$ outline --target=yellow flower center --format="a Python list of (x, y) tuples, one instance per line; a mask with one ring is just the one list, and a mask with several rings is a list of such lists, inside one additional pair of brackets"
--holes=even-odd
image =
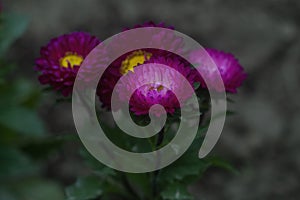
[(69, 64), (72, 68), (75, 66), (80, 66), (83, 60), (83, 57), (79, 55), (71, 53), (67, 53), (64, 57), (60, 59), (60, 65), (63, 67), (68, 68)]
[(126, 59), (122, 62), (120, 70), (120, 73), (123, 74), (123, 75), (128, 73), (128, 71), (130, 71), (134, 72), (134, 66), (135, 68), (138, 64), (142, 64), (146, 61), (149, 60), (152, 55), (152, 54), (145, 51), (139, 50), (138, 51), (134, 51), (133, 53), (126, 57)]

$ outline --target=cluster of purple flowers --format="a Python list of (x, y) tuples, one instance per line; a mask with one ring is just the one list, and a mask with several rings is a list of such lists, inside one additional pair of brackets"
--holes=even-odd
[[(51, 40), (46, 46), (41, 48), (40, 56), (35, 62), (35, 69), (40, 72), (39, 79), (40, 83), (49, 85), (55, 90), (59, 91), (65, 96), (71, 95), (77, 72), (82, 62), (92, 49), (94, 49), (101, 41), (95, 37), (83, 32), (75, 32), (69, 34), (60, 36)], [(163, 64), (166, 65), (182, 74), (189, 82), (193, 86), (197, 81), (202, 88), (206, 88), (206, 84), (194, 68), (192, 68), (190, 63), (178, 56), (174, 54), (158, 50), (144, 49), (139, 49), (122, 56), (115, 60), (106, 70), (100, 80), (97, 90), (97, 94), (104, 107), (110, 108), (112, 92), (119, 79), (124, 75), (132, 76), (130, 85), (134, 86), (136, 81), (140, 78), (148, 76), (155, 76), (156, 71), (151, 66), (151, 64)], [(176, 81), (176, 76), (170, 71), (165, 71), (166, 76), (165, 79), (172, 82), (172, 88), (166, 88), (159, 83), (151, 84), (138, 88), (133, 94), (129, 102), (131, 111), (138, 115), (147, 114), (151, 106), (157, 104), (164, 106), (167, 112), (172, 114), (179, 105), (178, 101), (172, 90), (180, 91), (182, 89), (180, 83)], [(206, 50), (217, 66), (224, 83), (225, 90), (230, 93), (236, 93), (238, 88), (246, 78), (246, 74), (236, 58), (232, 54), (213, 49), (207, 48)], [(162, 23), (158, 24), (152, 22), (148, 22), (141, 25), (137, 25), (132, 28), (149, 27), (158, 27), (171, 29), (175, 29)], [(142, 64), (149, 64), (146, 70), (137, 70), (134, 68)], [(122, 89), (119, 89), (120, 96), (122, 96)], [(188, 94), (184, 98), (188, 99)], [(123, 29), (128, 30), (129, 28)]]

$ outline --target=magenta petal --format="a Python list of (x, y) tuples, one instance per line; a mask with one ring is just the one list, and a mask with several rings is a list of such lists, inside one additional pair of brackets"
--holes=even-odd
[[(218, 68), (224, 83), (225, 89), (228, 92), (233, 93), (237, 93), (237, 88), (241, 86), (242, 82), (243, 83), (247, 76), (243, 68), (233, 54), (223, 52), (215, 49), (207, 48), (205, 49), (214, 61)], [(205, 84), (204, 80), (201, 80), (203, 88), (204, 87), (206, 87)]]

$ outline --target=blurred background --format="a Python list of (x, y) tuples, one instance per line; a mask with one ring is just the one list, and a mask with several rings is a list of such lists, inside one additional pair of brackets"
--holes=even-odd
[[(34, 86), (42, 88), (37, 80), (37, 74), (33, 71), (34, 61), (39, 55), (40, 47), (47, 44), (51, 38), (73, 31), (87, 31), (103, 40), (110, 36), (119, 32), (124, 27), (132, 27), (136, 24), (151, 20), (155, 22), (163, 22), (190, 36), (199, 42), (202, 46), (215, 48), (232, 53), (236, 56), (249, 75), (245, 83), (239, 90), (238, 95), (231, 97), (236, 101), (230, 108), (238, 113), (227, 119), (223, 133), (213, 152), (230, 161), (239, 170), (241, 174), (233, 174), (223, 170), (212, 168), (207, 171), (199, 182), (193, 185), (190, 189), (198, 199), (213, 200), (223, 199), (227, 200), (258, 200), (271, 199), (278, 200), (287, 199), (291, 200), (300, 198), (300, 115), (298, 111), (300, 106), (300, 95), (299, 91), (300, 79), (300, 0), (267, 0), (261, 1), (257, 0), (247, 1), (231, 0), (227, 1), (215, 0), (187, 0), (183, 1), (171, 0), (160, 1), (116, 0), (101, 1), (97, 0), (63, 0), (59, 1), (47, 0), (40, 1), (26, 0), (2, 0), (4, 10), (25, 15), (29, 20), (29, 24), (23, 36), (15, 42), (6, 55), (6, 60), (13, 62), (18, 66), (16, 76), (31, 79)], [(51, 134), (58, 135), (75, 132), (70, 103), (64, 103), (57, 105), (53, 105), (55, 95), (44, 94), (42, 103), (38, 105), (38, 114), (44, 119), (47, 129)], [(63, 154), (59, 156), (52, 156), (44, 169), (49, 179), (59, 180), (61, 185), (67, 185), (73, 183), (77, 175), (87, 173), (76, 152), (72, 152), (72, 141), (63, 148)], [(51, 189), (60, 192), (60, 187), (56, 186)]]

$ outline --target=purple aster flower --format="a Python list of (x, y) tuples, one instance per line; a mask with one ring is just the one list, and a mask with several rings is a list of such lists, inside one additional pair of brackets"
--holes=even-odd
[[(125, 102), (129, 102), (130, 110), (137, 115), (141, 115), (148, 114), (149, 110), (153, 105), (158, 104), (162, 105), (168, 113), (173, 114), (176, 108), (180, 108), (179, 102), (183, 102), (189, 98), (192, 94), (189, 93), (183, 85), (180, 80), (181, 80), (178, 74), (180, 74), (188, 80), (191, 85), (196, 81), (195, 70), (191, 68), (187, 62), (183, 62), (179, 57), (169, 56), (168, 57), (162, 56), (156, 56), (145, 62), (145, 64), (150, 64), (141, 67), (137, 67), (132, 73), (131, 71), (126, 74), (126, 78), (121, 80), (121, 84), (117, 84), (117, 91), (119, 95), (120, 100)], [(161, 77), (161, 82), (154, 83), (148, 84), (138, 87), (143, 81), (151, 79), (150, 77)], [(155, 64), (162, 64), (167, 66), (170, 68), (161, 68)], [(134, 91), (133, 96), (128, 96), (130, 91)], [(163, 85), (167, 83), (171, 88), (167, 88)], [(162, 113), (155, 113), (156, 115), (160, 115)], [(178, 73), (174, 73), (174, 70), (176, 70)], [(138, 88), (135, 90), (133, 89)]]
[(53, 39), (44, 47), (41, 48), (40, 54), (41, 56), (35, 60), (35, 69), (40, 72), (39, 80), (41, 84), (48, 84), (56, 90), (61, 92), (65, 97), (71, 94), (76, 75), (81, 64), (85, 57), (89, 54), (91, 50), (97, 46), (100, 42), (97, 38), (87, 33), (81, 32), (75, 32), (69, 34), (63, 35)]
[[(234, 55), (230, 53), (226, 53), (215, 49), (209, 48), (205, 48), (206, 52), (208, 53), (215, 63), (218, 69), (223, 81), (226, 92), (235, 93), (237, 92), (237, 88), (240, 87), (243, 82), (246, 78), (247, 76), (244, 70), (238, 61), (234, 56)], [(215, 74), (213, 69), (212, 69), (208, 67), (207, 68), (201, 69), (200, 70), (210, 79), (214, 79)], [(201, 79), (200, 77), (199, 82), (200, 82), (202, 87), (206, 89), (206, 84), (202, 77)], [(200, 55), (195, 52), (196, 54), (191, 53), (191, 58), (199, 61), (202, 58), (195, 58), (195, 55)], [(214, 80), (209, 80), (213, 86), (217, 91), (219, 90), (219, 86), (218, 85), (214, 85)]]
[[(135, 51), (126, 53), (114, 61), (108, 68), (104, 73), (99, 83), (97, 90), (97, 94), (104, 107), (110, 108), (112, 92), (117, 82), (121, 76), (126, 74), (130, 71), (133, 72), (135, 67), (141, 64), (143, 64), (147, 61), (153, 56), (157, 56), (158, 55), (163, 56), (163, 55), (167, 56), (171, 53), (157, 49), (138, 49)], [(163, 47), (163, 42), (165, 37), (174, 37), (174, 42), (170, 48), (176, 49), (182, 48), (183, 44), (181, 39), (174, 35), (170, 35), (166, 33), (163, 29), (161, 32), (155, 34), (150, 42), (155, 42)], [(150, 21), (143, 24), (136, 25), (132, 28), (126, 28), (122, 31), (124, 31), (136, 28), (149, 27), (157, 27), (170, 29), (174, 30), (174, 27), (165, 25), (164, 23), (160, 23), (156, 24)], [(118, 42), (114, 42), (114, 44), (118, 44)], [(169, 43), (165, 45), (170, 45)]]

